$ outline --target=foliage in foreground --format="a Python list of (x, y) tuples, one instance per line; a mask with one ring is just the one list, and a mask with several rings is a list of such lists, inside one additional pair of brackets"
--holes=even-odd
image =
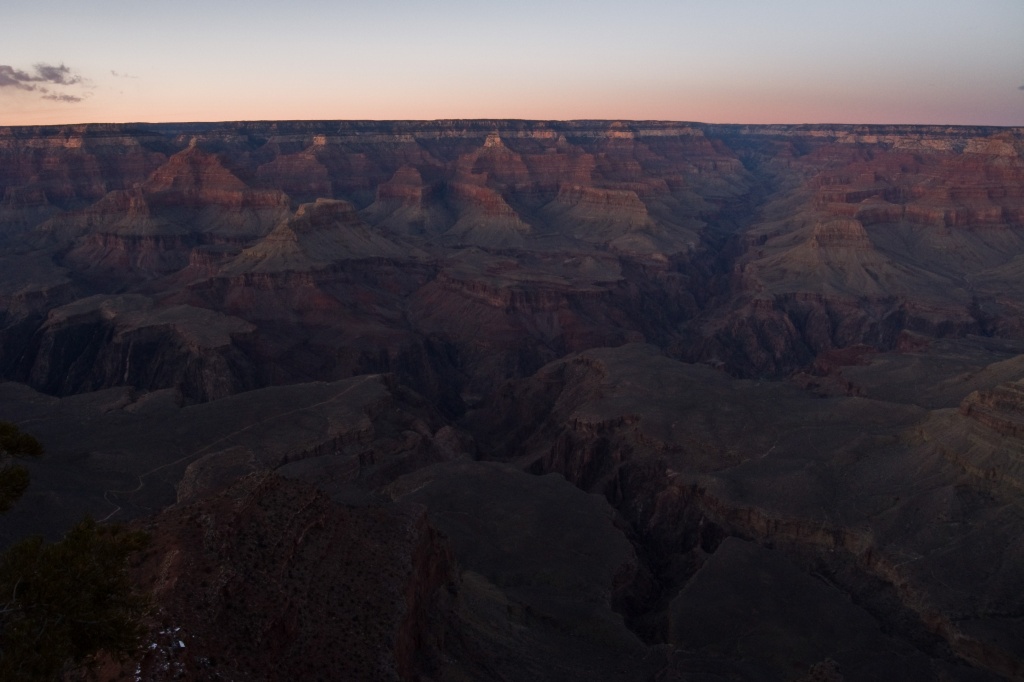
[(43, 454), (43, 447), (36, 438), (23, 432), (15, 425), (9, 422), (0, 421), (0, 513), (6, 512), (22, 495), (29, 485), (29, 475), (27, 469), (13, 462), (15, 458), (38, 457)]
[(127, 571), (129, 555), (145, 546), (146, 534), (116, 526), (103, 526), (88, 518), (75, 526), (58, 542), (47, 545), (39, 538), (29, 538), (13, 546), (0, 560), (0, 680), (51, 680), (66, 668), (82, 665), (101, 649), (118, 656), (135, 650), (144, 632), (141, 624), (148, 607), (148, 600), (134, 592)]
[[(22, 540), (0, 555), (0, 680), (47, 681), (59, 679), (64, 672), (88, 664), (100, 650), (120, 658), (135, 650), (145, 632), (142, 622), (150, 604), (147, 597), (135, 593), (128, 572), (129, 556), (147, 544), (147, 535), (116, 525), (101, 525), (88, 517), (73, 527), (59, 542), (47, 544), (38, 536)], [(0, 512), (6, 511), (22, 495), (30, 480), (26, 468), (13, 463), (13, 458), (42, 455), (42, 447), (36, 439), (7, 422), (0, 422)]]

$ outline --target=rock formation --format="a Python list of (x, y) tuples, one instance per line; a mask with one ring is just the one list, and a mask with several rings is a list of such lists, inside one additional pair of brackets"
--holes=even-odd
[(133, 570), (157, 601), (145, 649), (125, 666), (104, 662), (104, 679), (284, 679), (288, 678), (573, 680), (810, 679), (1023, 679), (1024, 564), (1018, 503), (1024, 474), (1024, 130), (923, 126), (736, 126), (649, 122), (434, 121), (102, 125), (0, 129), (0, 413), (43, 440), (49, 456), (32, 464), (33, 487), (0, 524), (5, 543), (31, 532), (55, 536), (84, 513), (145, 526), (155, 541)]

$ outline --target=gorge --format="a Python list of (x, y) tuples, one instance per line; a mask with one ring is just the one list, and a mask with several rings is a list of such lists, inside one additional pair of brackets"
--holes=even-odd
[(103, 679), (658, 680), (992, 680), (1024, 676), (1024, 129), (923, 126), (750, 126), (663, 122), (471, 120), (408, 122), (254, 122), (0, 127), (0, 415), (41, 439), (48, 455), (31, 465), (32, 487), (0, 523), (4, 545), (31, 533), (55, 538), (84, 514), (145, 528), (154, 540), (132, 569), (157, 604), (146, 646), (133, 661), (102, 667)]

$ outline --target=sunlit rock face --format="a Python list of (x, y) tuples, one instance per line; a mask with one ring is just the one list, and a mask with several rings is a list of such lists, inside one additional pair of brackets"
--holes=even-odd
[[(393, 370), (401, 356), (432, 339), (473, 365), (464, 382), (525, 375), (564, 352), (632, 340), (656, 341), (684, 359), (715, 363), (740, 376), (781, 376), (803, 367), (820, 353), (862, 342), (889, 350), (903, 329), (941, 336), (983, 333), (1022, 334), (1016, 285), (1024, 207), (1020, 134), (1016, 130), (921, 127), (762, 127), (620, 122), (453, 121), (429, 123), (265, 123), (5, 129), (1, 135), (4, 238), (13, 254), (49, 254), (50, 281), (71, 277), (86, 295), (107, 292), (159, 293), (160, 305), (185, 304), (235, 314), (259, 327), (245, 351), (283, 381), (319, 376), (339, 378), (370, 369)], [(270, 320), (302, 326), (316, 350), (304, 353), (268, 330)]]
[(921, 126), (740, 126), (618, 121), (284, 122), (0, 128), (0, 414), (42, 437), (49, 456), (33, 465), (33, 488), (0, 523), (5, 542), (31, 531), (56, 535), (83, 514), (144, 524), (156, 539), (133, 573), (158, 598), (147, 651), (128, 664), (104, 663), (107, 679), (291, 678), (576, 680), (801, 679), (1014, 679), (1024, 676), (1022, 468), (1024, 445), (1024, 129)]

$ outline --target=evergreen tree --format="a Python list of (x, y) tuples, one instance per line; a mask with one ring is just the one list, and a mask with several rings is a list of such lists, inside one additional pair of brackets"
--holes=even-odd
[(29, 474), (25, 467), (15, 462), (17, 458), (38, 457), (43, 454), (42, 444), (32, 436), (23, 432), (14, 424), (0, 420), (0, 513), (6, 512), (22, 495), (29, 485)]
[[(0, 680), (48, 681), (59, 679), (65, 671), (89, 664), (100, 650), (120, 658), (135, 650), (145, 630), (142, 623), (149, 606), (148, 598), (135, 592), (128, 576), (128, 557), (147, 543), (146, 534), (117, 525), (102, 525), (88, 518), (75, 525), (59, 542), (48, 544), (36, 536), (22, 540), (0, 555)], [(43, 449), (36, 439), (8, 423), (0, 421), (0, 510), (8, 510), (28, 486), (28, 470), (12, 461), (15, 457), (40, 456)]]

